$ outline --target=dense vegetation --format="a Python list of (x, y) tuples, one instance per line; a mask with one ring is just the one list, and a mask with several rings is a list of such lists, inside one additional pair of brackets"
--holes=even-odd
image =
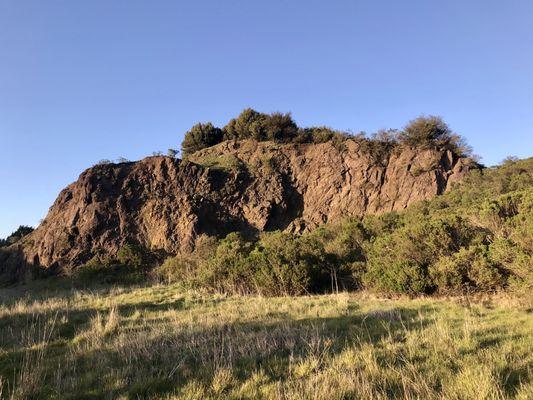
[(182, 254), (168, 259), (154, 272), (159, 278), (169, 282), (180, 282), (190, 287), (200, 287), (223, 293), (256, 293), (266, 295), (289, 295), (364, 288), (382, 293), (419, 294), (458, 294), (466, 292), (490, 292), (509, 290), (526, 294), (533, 290), (533, 158), (520, 161), (508, 160), (498, 167), (475, 172), (445, 195), (419, 203), (402, 212), (368, 217), (362, 220), (350, 219), (325, 225), (310, 233), (300, 236), (279, 232), (264, 233), (256, 240), (246, 240), (236, 232), (219, 241), (209, 237), (201, 242), (192, 254)]
[(387, 147), (404, 144), (411, 146), (433, 146), (452, 150), (459, 155), (469, 155), (471, 150), (460, 136), (454, 133), (440, 117), (432, 116), (427, 117), (421, 116), (412, 121), (401, 131), (392, 129), (379, 131), (368, 138), (362, 133), (355, 135), (325, 127), (299, 128), (289, 113), (285, 114), (277, 112), (270, 114), (261, 113), (251, 109), (245, 109), (238, 117), (231, 119), (227, 125), (221, 129), (216, 127), (211, 123), (199, 123), (193, 126), (185, 135), (182, 145), (182, 153), (185, 157), (197, 151), (214, 145), (226, 140), (236, 140), (253, 139), (257, 141), (273, 141), (285, 143), (320, 143), (328, 141), (341, 142), (349, 138), (354, 138), (368, 142), (366, 146), (374, 146), (378, 145)]

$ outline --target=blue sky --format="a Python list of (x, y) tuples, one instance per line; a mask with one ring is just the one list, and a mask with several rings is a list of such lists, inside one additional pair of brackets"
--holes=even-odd
[(308, 1), (110, 1), (0, 0), (0, 237), (5, 237), (20, 224), (37, 225), (62, 188), (75, 180), (82, 171), (99, 160), (125, 157), (133, 160), (170, 147), (179, 147), (184, 132), (197, 121), (210, 121), (221, 126), (247, 106), (265, 112), (290, 110), (299, 125), (328, 125), (335, 128), (371, 132), (381, 128), (400, 127), (419, 114), (440, 114), (457, 133), (463, 134), (488, 166), (497, 163), (508, 155), (533, 156), (533, 0), (410, 1)]

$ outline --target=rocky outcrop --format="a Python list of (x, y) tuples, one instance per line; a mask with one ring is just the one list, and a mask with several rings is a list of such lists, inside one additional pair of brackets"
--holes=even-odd
[(336, 145), (331, 142), (319, 144), (282, 144), (247, 140), (224, 142), (191, 155), (188, 162), (163, 156), (149, 157), (137, 162), (97, 165), (83, 172), (77, 181), (62, 191), (39, 227), (18, 245), (18, 252), (29, 264), (55, 268), (74, 267), (88, 261), (97, 253), (114, 254), (126, 242), (135, 242), (154, 250), (170, 253), (192, 248), (200, 235), (223, 235), (236, 230), (249, 233), (279, 229), (302, 233), (326, 222), (346, 216), (361, 216), (403, 209), (414, 202), (441, 194), (455, 181), (460, 180), (470, 169), (478, 167), (471, 159), (458, 157), (449, 151), (433, 149), (398, 148), (375, 157), (357, 141), (351, 140)]

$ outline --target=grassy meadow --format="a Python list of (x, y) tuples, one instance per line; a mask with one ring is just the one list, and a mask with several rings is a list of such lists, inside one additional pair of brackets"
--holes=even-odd
[(365, 292), (293, 297), (227, 296), (188, 291), (176, 285), (132, 286), (101, 286), (89, 289), (68, 289), (63, 281), (45, 280), (32, 285), (0, 289), (0, 388), (2, 398), (74, 398), (255, 399), (533, 399), (533, 313), (510, 298), (498, 297), (472, 300), (466, 297), (448, 299), (424, 298), (379, 298)]

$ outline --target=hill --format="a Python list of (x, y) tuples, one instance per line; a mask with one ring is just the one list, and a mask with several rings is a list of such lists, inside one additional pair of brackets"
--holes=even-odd
[(356, 217), (402, 209), (413, 203), (444, 193), (452, 183), (461, 179), (470, 169), (479, 167), (471, 159), (458, 156), (449, 150), (431, 148), (423, 149), (408, 146), (389, 151), (369, 146), (367, 141), (348, 139), (339, 144), (333, 142), (296, 144), (292, 143), (260, 142), (250, 139), (227, 141), (191, 154), (186, 162), (169, 157), (149, 157), (137, 162), (96, 165), (80, 175), (79, 179), (61, 192), (41, 225), (11, 250), (15, 257), (21, 257), (30, 265), (59, 270), (80, 266), (96, 256), (113, 256), (126, 244), (133, 243), (158, 254), (174, 254), (180, 251), (194, 248), (197, 239), (203, 235), (222, 237), (237, 230), (249, 236), (265, 231), (280, 230), (299, 233), (311, 230), (322, 224), (348, 216)]

